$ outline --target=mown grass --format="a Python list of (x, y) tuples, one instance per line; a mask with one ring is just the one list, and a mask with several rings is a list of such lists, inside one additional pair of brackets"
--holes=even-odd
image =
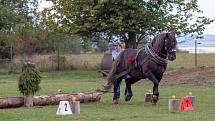
[[(74, 121), (130, 121), (211, 121), (215, 119), (215, 104), (214, 99), (215, 85), (199, 86), (190, 85), (164, 86), (160, 86), (160, 96), (161, 98), (157, 106), (153, 106), (150, 104), (144, 102), (144, 95), (151, 87), (151, 83), (140, 83), (136, 83), (133, 87), (133, 91), (134, 95), (133, 99), (129, 102), (124, 102), (122, 94), (120, 104), (116, 106), (112, 105), (112, 94), (106, 94), (102, 95), (101, 101), (96, 103), (81, 103), (81, 114), (79, 115), (58, 116), (55, 114), (58, 106), (50, 106), (27, 108), (23, 107), (19, 108), (5, 109), (0, 109), (0, 121)], [(75, 71), (53, 72), (49, 73), (43, 73), (42, 76), (43, 77), (41, 85), (41, 89), (37, 95), (44, 94), (51, 94), (56, 93), (58, 89), (62, 89), (63, 92), (84, 92), (93, 91), (98, 88), (101, 88), (101, 85), (105, 83), (105, 79), (96, 71), (84, 71), (77, 70)], [(191, 90), (196, 97), (196, 106), (194, 111), (188, 112), (184, 112), (172, 113), (168, 111), (168, 98), (175, 94), (178, 98), (186, 95)], [(11, 96), (20, 95), (17, 88), (17, 81), (18, 75), (14, 74), (10, 75), (0, 75), (0, 96)], [(123, 85), (121, 90), (125, 89), (124, 88), (124, 83)]]

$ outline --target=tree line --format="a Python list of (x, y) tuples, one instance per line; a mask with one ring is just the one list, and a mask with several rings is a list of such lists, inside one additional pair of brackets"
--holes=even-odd
[(42, 0), (0, 0), (0, 58), (12, 58), (12, 56), (17, 54), (26, 55), (34, 53), (53, 53), (60, 50), (60, 51), (77, 53), (91, 51), (97, 51), (102, 52), (106, 50), (108, 43), (117, 39), (125, 43), (125, 48), (136, 48), (143, 43), (150, 37), (155, 35), (160, 32), (165, 31), (169, 32), (170, 31), (174, 32), (178, 35), (185, 35), (191, 33), (201, 35), (205, 29), (205, 25), (210, 24), (213, 20), (201, 15), (202, 12), (197, 4), (198, 0), (46, 0), (52, 2), (53, 6), (42, 11), (39, 11), (39, 2)]

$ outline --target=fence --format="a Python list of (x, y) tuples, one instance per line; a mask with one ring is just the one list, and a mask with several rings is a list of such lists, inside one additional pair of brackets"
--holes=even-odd
[[(21, 72), (21, 68), (22, 62), (26, 61), (30, 61), (36, 64), (40, 71), (48, 71), (63, 70), (84, 69), (99, 69), (100, 67), (101, 60), (104, 54), (100, 53), (92, 54), (93, 53), (89, 53), (87, 54), (63, 54), (59, 55), (55, 54), (39, 55), (34, 55), (27, 58), (23, 59), (23, 57), (19, 56), (14, 57), (12, 61), (8, 59), (1, 59), (0, 62), (0, 73), (17, 73)], [(183, 68), (195, 68), (195, 56), (194, 54), (184, 53), (177, 53), (177, 59), (174, 61), (169, 63), (168, 65), (168, 69)], [(197, 59), (197, 67), (215, 67), (215, 54), (198, 54)]]
[(64, 70), (83, 69), (99, 69), (100, 67), (101, 57), (102, 59), (103, 54), (69, 54), (59, 55), (53, 54), (49, 54), (47, 55), (34, 55), (30, 57), (28, 57), (24, 59), (20, 56), (14, 57), (13, 60), (7, 59), (0, 59), (0, 73), (20, 73), (21, 71), (21, 67), (23, 62), (29, 61), (35, 63), (37, 67), (38, 67), (40, 71), (47, 71)]

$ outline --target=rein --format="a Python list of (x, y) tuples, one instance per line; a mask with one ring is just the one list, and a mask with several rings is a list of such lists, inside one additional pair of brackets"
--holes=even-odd
[(167, 65), (168, 63), (168, 59), (165, 59), (161, 57), (153, 51), (152, 47), (148, 44), (150, 43), (147, 43), (145, 47), (145, 51), (148, 56), (156, 63), (160, 65)]

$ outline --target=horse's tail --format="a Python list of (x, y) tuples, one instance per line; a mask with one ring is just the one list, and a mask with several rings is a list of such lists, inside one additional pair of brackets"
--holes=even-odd
[(113, 62), (111, 70), (108, 75), (107, 78), (108, 81), (115, 82), (113, 81), (117, 79), (115, 77), (117, 74), (117, 67), (119, 63), (119, 56), (121, 55), (118, 55), (117, 59)]
[(117, 57), (115, 61), (113, 62), (111, 70), (108, 75), (107, 77), (108, 81), (114, 82), (117, 78), (117, 76), (119, 73), (119, 67), (122, 63), (123, 58), (126, 52), (126, 49), (121, 52), (120, 53)]
[(111, 82), (114, 82), (115, 78), (114, 79), (115, 76), (113, 75), (116, 75), (116, 67), (115, 69), (116, 64), (115, 66), (116, 62), (114, 62), (112, 66), (112, 68), (109, 73), (107, 77), (107, 80)]

